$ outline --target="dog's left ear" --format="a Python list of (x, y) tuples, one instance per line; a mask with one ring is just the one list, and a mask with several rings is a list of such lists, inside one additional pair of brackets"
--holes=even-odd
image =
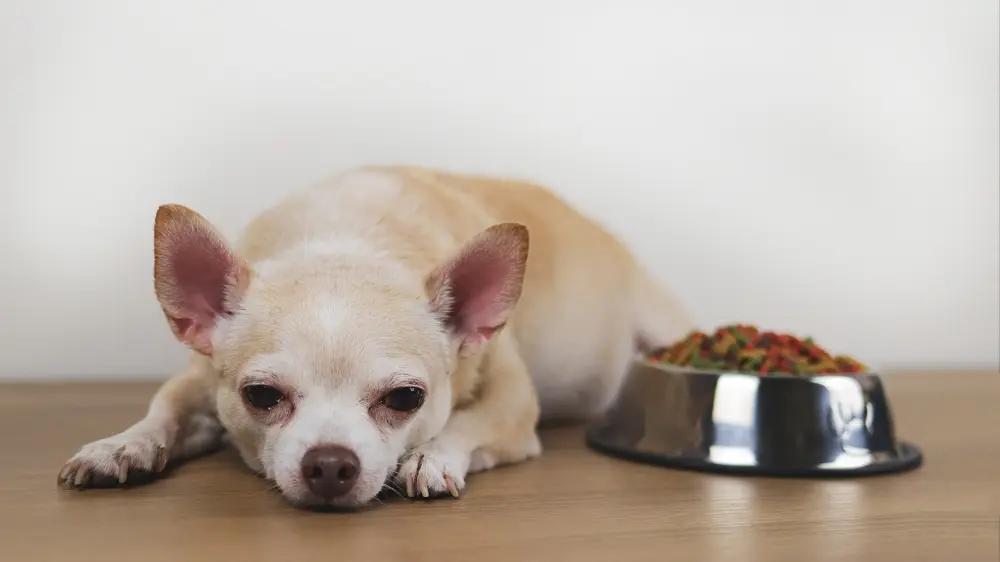
[(478, 234), (461, 248), (456, 255), (439, 267), (428, 277), (426, 285), (432, 308), (441, 318), (445, 325), (458, 340), (463, 351), (470, 351), (485, 343), (503, 328), (520, 297), (529, 247), (528, 229), (523, 225), (514, 223), (505, 223), (495, 225)]

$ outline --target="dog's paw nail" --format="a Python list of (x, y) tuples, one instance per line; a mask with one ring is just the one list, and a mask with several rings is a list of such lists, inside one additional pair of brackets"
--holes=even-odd
[(424, 498), (428, 498), (430, 497), (430, 493), (426, 484), (423, 484), (420, 489), (421, 495)]
[(89, 482), (90, 472), (87, 466), (82, 466), (77, 470), (73, 483), (75, 487), (80, 487)]
[(127, 457), (123, 457), (119, 460), (118, 467), (118, 477), (119, 483), (126, 483), (128, 476), (129, 462)]
[(57, 481), (57, 486), (64, 489), (72, 489), (73, 485), (73, 481), (75, 473), (71, 471), (65, 476), (61, 477)]
[(68, 462), (60, 471), (57, 478), (57, 483), (60, 485), (65, 486), (72, 477), (74, 473), (76, 466), (76, 462)]
[(450, 475), (445, 475), (444, 479), (446, 483), (446, 487), (453, 497), (458, 498), (459, 496), (459, 492), (456, 485), (455, 485), (454, 481)]
[(164, 471), (168, 462), (169, 456), (166, 447), (160, 445), (157, 449), (156, 472), (160, 472)]

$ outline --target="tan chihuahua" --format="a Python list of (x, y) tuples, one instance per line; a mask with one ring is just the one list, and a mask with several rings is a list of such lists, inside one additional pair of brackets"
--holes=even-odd
[(154, 236), (154, 289), (173, 334), (193, 351), (188, 369), (166, 381), (151, 401), (146, 417), (119, 434), (84, 446), (59, 473), (60, 484), (74, 489), (127, 482), (163, 472), (167, 464), (207, 452), (227, 437), (249, 467), (274, 482), (288, 501), (300, 507), (358, 507), (393, 485), (411, 497), (459, 496), (470, 473), (535, 457), (542, 451), (536, 428), (540, 419), (582, 419), (601, 412), (614, 399), (629, 362), (638, 350), (662, 346), (688, 331), (681, 312), (616, 239), (543, 188), (527, 183), (452, 174), (420, 168), (371, 167), (355, 170), (293, 194), (252, 221), (234, 249), (207, 220), (185, 207), (165, 204), (156, 213)]

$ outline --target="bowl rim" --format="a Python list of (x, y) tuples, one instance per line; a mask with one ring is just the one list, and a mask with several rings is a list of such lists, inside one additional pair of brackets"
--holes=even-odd
[(652, 360), (647, 357), (643, 356), (632, 361), (634, 365), (639, 365), (675, 374), (704, 376), (739, 375), (770, 379), (781, 379), (810, 380), (823, 378), (840, 377), (855, 379), (862, 376), (881, 378), (879, 373), (868, 371), (853, 373), (796, 374), (792, 373), (767, 373), (745, 372), (734, 370), (713, 370), (659, 362)]

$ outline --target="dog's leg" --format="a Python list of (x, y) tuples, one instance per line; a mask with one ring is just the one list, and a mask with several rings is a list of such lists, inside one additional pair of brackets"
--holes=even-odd
[(169, 462), (193, 457), (205, 453), (219, 444), (222, 433), (221, 427), (215, 416), (216, 375), (208, 357), (194, 354), (188, 368), (164, 383), (152, 399), (145, 417), (121, 433), (83, 446), (64, 466), (58, 475), (58, 484), (68, 488), (102, 487), (143, 481), (162, 472)]
[(500, 465), (523, 461), (541, 454), (541, 444), (535, 431), (539, 416), (539, 405), (529, 374), (511, 339), (499, 338), (496, 347), (480, 367), (483, 378), (475, 401), (453, 412), (442, 431), (435, 437), (409, 454), (401, 464), (397, 479), (410, 496), (434, 497), (449, 494), (457, 497), (464, 487), (467, 474)]

